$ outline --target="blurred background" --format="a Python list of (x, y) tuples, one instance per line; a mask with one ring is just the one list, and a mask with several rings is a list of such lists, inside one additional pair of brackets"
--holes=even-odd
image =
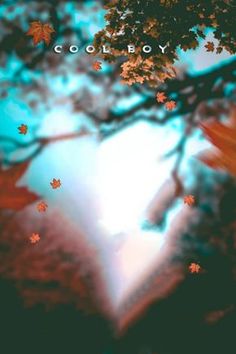
[[(34, 203), (17, 212), (0, 206), (0, 278), (1, 298), (0, 311), (1, 347), (3, 353), (28, 352), (123, 354), (235, 353), (236, 299), (235, 236), (236, 188), (235, 181), (228, 173), (211, 170), (198, 160), (198, 155), (212, 146), (202, 134), (198, 124), (210, 118), (227, 119), (235, 103), (236, 58), (223, 50), (221, 54), (207, 53), (204, 47), (206, 41), (215, 41), (209, 29), (206, 40), (195, 50), (178, 51), (179, 59), (176, 63), (177, 77), (158, 88), (177, 102), (177, 110), (169, 111), (155, 101), (157, 90), (144, 85), (123, 85), (119, 76), (122, 59), (113, 64), (104, 63), (98, 56), (86, 54), (84, 48), (93, 42), (94, 35), (105, 25), (103, 1), (8, 1), (0, 4), (0, 81), (0, 155), (2, 168), (10, 168), (29, 161), (26, 173), (19, 179), (18, 186), (26, 186), (49, 205), (45, 214), (39, 214)], [(33, 47), (32, 39), (26, 35), (31, 22), (36, 20), (51, 24), (56, 31), (49, 46), (42, 43)], [(190, 274), (188, 268), (191, 261), (201, 265), (200, 274)], [(196, 200), (192, 208), (183, 203), (184, 195), (194, 195)], [(49, 186), (53, 178), (59, 178), (63, 186), (55, 191)], [(37, 245), (30, 245), (29, 238), (32, 233), (39, 233), (41, 239)], [(66, 50), (71, 44), (79, 45), (80, 50), (73, 55)], [(22, 124), (28, 125), (28, 133), (20, 136), (18, 128)], [(52, 48), (58, 44), (66, 49), (57, 55)], [(95, 71), (92, 64), (97, 60), (102, 62), (101, 70)], [(0, 198), (5, 188), (0, 179)]]

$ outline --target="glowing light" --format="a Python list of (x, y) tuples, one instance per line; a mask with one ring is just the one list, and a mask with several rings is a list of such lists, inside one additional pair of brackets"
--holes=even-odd
[[(42, 122), (40, 129), (38, 132), (39, 135), (46, 136), (52, 136), (74, 132), (78, 126), (78, 117), (77, 117), (70, 112), (70, 107), (68, 103), (67, 105), (61, 106), (56, 107), (55, 109), (51, 111), (47, 114)], [(68, 116), (70, 116), (70, 119), (68, 119)]]
[(172, 130), (167, 141), (166, 136), (166, 130), (157, 130), (156, 128), (143, 122), (135, 125), (102, 144), (98, 153), (98, 184), (100, 191), (103, 215), (102, 222), (110, 233), (113, 234), (133, 229), (139, 225), (142, 219), (145, 210), (151, 199), (155, 193), (169, 176), (173, 165), (173, 159), (160, 161), (164, 146), (166, 150), (177, 138), (179, 133)]

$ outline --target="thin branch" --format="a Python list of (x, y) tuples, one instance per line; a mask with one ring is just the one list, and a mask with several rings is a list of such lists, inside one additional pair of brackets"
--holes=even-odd
[(27, 149), (34, 146), (35, 145), (37, 145), (36, 149), (32, 152), (26, 157), (13, 161), (10, 159), (6, 157), (0, 159), (1, 164), (14, 165), (19, 164), (29, 160), (31, 160), (41, 153), (44, 148), (50, 144), (55, 143), (59, 141), (63, 141), (77, 138), (85, 136), (90, 134), (86, 129), (82, 129), (78, 132), (71, 133), (69, 134), (65, 134), (53, 137), (43, 138), (37, 138), (34, 140), (28, 142), (22, 143), (15, 139), (10, 137), (0, 136), (0, 140), (3, 142), (7, 142), (9, 141), (14, 145), (16, 149), (19, 148)]
[[(188, 75), (182, 80), (177, 79), (169, 81), (165, 92), (168, 97), (174, 98), (178, 105), (176, 110), (175, 110), (167, 114), (170, 116), (183, 115), (193, 113), (199, 104), (201, 102), (212, 99), (217, 99), (225, 96), (224, 91), (224, 87), (220, 87), (216, 91), (215, 86), (220, 77), (224, 80), (224, 84), (229, 83), (236, 82), (236, 61), (235, 59), (224, 65), (205, 73), (196, 76), (192, 75)], [(146, 95), (144, 102), (141, 102), (122, 113), (111, 111), (109, 113), (109, 117), (105, 123), (119, 122), (133, 115), (137, 112), (141, 110), (149, 109), (153, 107), (159, 107), (154, 96)], [(192, 103), (187, 102), (191, 97), (195, 97)], [(189, 88), (193, 89), (189, 92)]]

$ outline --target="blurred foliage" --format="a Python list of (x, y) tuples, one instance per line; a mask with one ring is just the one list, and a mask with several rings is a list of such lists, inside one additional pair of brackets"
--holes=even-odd
[[(103, 58), (109, 61), (116, 61), (111, 66), (103, 63), (101, 71), (92, 70), (95, 57), (81, 52), (76, 55), (67, 54), (68, 44), (78, 43), (81, 48), (93, 41), (94, 34), (104, 26), (102, 2), (53, 0), (49, 1), (7, 1), (0, 4), (0, 33), (1, 97), (4, 102), (13, 93), (31, 108), (33, 119), (42, 108), (41, 118), (54, 107), (61, 107), (69, 103), (80, 121), (86, 124), (101, 140), (142, 119), (161, 127), (176, 118), (184, 123), (178, 143), (165, 157), (177, 155), (173, 175), (179, 187), (181, 182), (178, 174), (180, 165), (185, 155), (186, 144), (201, 122), (213, 117), (219, 120), (227, 120), (232, 106), (235, 102), (236, 63), (235, 58), (204, 73), (193, 75), (184, 70), (179, 70), (175, 79), (164, 81), (173, 72), (172, 65), (177, 58), (176, 51), (179, 47), (186, 50), (197, 48), (209, 27), (220, 44), (214, 49), (224, 48), (231, 53), (235, 53), (235, 12), (227, 1), (145, 1), (131, 1), (112, 0), (106, 3), (108, 25), (95, 36), (95, 46), (111, 45), (114, 54)], [(58, 351), (65, 335), (66, 349), (71, 339), (68, 328), (72, 331), (72, 343), (85, 353), (94, 353), (111, 348), (110, 352), (126, 354), (143, 353), (142, 348), (150, 348), (149, 352), (164, 353), (226, 353), (218, 343), (225, 345), (236, 322), (219, 324), (212, 330), (205, 327), (204, 318), (209, 311), (222, 310), (232, 305), (235, 310), (235, 209), (236, 183), (226, 175), (210, 178), (205, 173), (195, 170), (193, 165), (192, 173), (196, 183), (188, 193), (195, 195), (199, 218), (183, 236), (179, 244), (181, 263), (187, 266), (191, 262), (199, 262), (205, 271), (197, 278), (186, 275), (184, 282), (174, 293), (162, 301), (154, 304), (124, 337), (116, 340), (104, 320), (96, 322), (96, 317), (86, 317), (71, 309), (72, 325), (63, 319), (68, 310), (63, 304), (71, 303), (80, 310), (98, 311), (92, 300), (95, 290), (91, 285), (89, 261), (78, 259), (76, 246), (58, 237), (63, 220), (60, 215), (56, 215), (60, 223), (52, 231), (50, 218), (38, 225), (40, 231), (50, 230), (48, 237), (51, 249), (45, 240), (39, 244), (41, 248), (33, 253), (25, 245), (26, 240), (21, 236), (32, 231), (21, 218), (6, 211), (1, 216), (1, 271), (5, 276), (18, 281), (18, 285), (27, 300), (37, 303), (43, 299), (50, 305), (60, 304), (59, 322), (57, 313), (47, 334), (43, 336), (44, 341), (57, 345)], [(26, 36), (30, 23), (35, 20), (50, 23), (56, 31), (48, 48), (44, 43), (34, 47), (31, 38)], [(12, 143), (12, 151), (25, 150), (37, 143), (37, 149), (23, 156), (23, 160), (33, 159), (52, 140), (33, 136), (32, 141), (18, 141), (0, 136), (1, 143)], [(167, 113), (156, 100), (156, 91), (144, 83), (155, 84), (162, 83), (162, 91), (176, 101), (176, 109)], [(19, 333), (26, 344), (28, 336), (21, 321), (22, 316), (18, 316), (19, 325), (15, 326), (16, 315), (10, 312), (10, 328), (3, 327), (12, 340), (12, 332)], [(127, 44), (136, 44), (137, 52), (124, 63), (124, 51)], [(42, 319), (46, 316), (43, 312), (25, 320), (30, 330), (35, 326), (35, 316)], [(162, 210), (163, 220), (154, 220), (150, 227), (161, 227), (167, 209), (175, 202), (173, 197), (166, 210)], [(62, 43), (66, 46), (64, 55), (54, 55), (53, 46)], [(154, 46), (152, 55), (141, 53), (139, 49), (144, 43)], [(120, 66), (123, 62), (123, 82), (134, 83), (131, 87), (119, 84)], [(157, 44), (164, 45), (169, 42), (165, 55), (161, 54)], [(31, 333), (32, 337), (43, 349), (45, 342), (38, 341), (38, 333)], [(15, 300), (14, 296), (4, 317), (7, 318)], [(45, 251), (51, 254), (47, 260), (41, 256)], [(43, 333), (44, 323), (39, 321), (38, 327)], [(103, 340), (91, 340), (99, 334)], [(43, 120), (39, 119), (37, 129), (41, 126)], [(9, 165), (20, 161), (5, 161)], [(74, 129), (81, 132), (81, 124)], [(235, 332), (231, 341), (234, 345)], [(78, 341), (78, 320), (80, 337)], [(65, 234), (69, 232), (65, 225)]]

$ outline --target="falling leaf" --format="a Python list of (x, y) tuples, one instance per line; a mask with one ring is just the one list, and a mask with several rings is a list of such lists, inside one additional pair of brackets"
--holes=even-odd
[(48, 46), (51, 40), (51, 34), (55, 31), (50, 24), (46, 23), (47, 24), (44, 24), (39, 21), (35, 21), (30, 24), (30, 27), (27, 33), (26, 34), (33, 37), (33, 42), (35, 46), (39, 43), (44, 41)]
[(214, 52), (215, 47), (213, 42), (207, 42), (207, 45), (206, 43), (205, 47), (207, 50), (207, 52)]
[(156, 99), (158, 103), (164, 103), (167, 98), (168, 97), (166, 97), (164, 92), (158, 92), (156, 96)]
[(53, 178), (52, 182), (50, 182), (51, 185), (53, 189), (56, 189), (60, 187), (61, 186), (61, 182), (59, 178), (58, 180), (54, 178)]
[(39, 242), (40, 241), (40, 237), (39, 234), (35, 233), (32, 233), (32, 234), (29, 239), (31, 240), (29, 241), (33, 244), (35, 244)]
[(43, 201), (37, 204), (37, 210), (40, 212), (45, 212), (47, 209), (48, 205)]
[(167, 110), (171, 111), (176, 108), (176, 102), (172, 100), (171, 101), (167, 101), (165, 104), (165, 106)]
[(222, 123), (217, 121), (213, 121), (201, 124), (201, 127), (206, 138), (214, 145), (214, 149), (209, 149), (205, 151), (200, 155), (198, 157), (200, 160), (211, 168), (218, 170), (226, 170), (232, 175), (236, 176), (236, 107), (234, 107), (231, 112), (230, 120), (226, 123)]
[(201, 266), (199, 264), (195, 263), (191, 263), (189, 266), (189, 271), (192, 273), (199, 273), (201, 268)]
[(26, 135), (28, 131), (28, 126), (24, 124), (22, 124), (18, 127), (19, 133), (20, 134)]
[(35, 202), (38, 198), (38, 196), (27, 189), (27, 187), (17, 187), (16, 184), (19, 179), (23, 176), (26, 171), (29, 164), (30, 163), (26, 162), (4, 170), (0, 167), (0, 209), (6, 209), (19, 210), (31, 203)]
[(190, 206), (192, 206), (195, 202), (195, 197), (192, 195), (186, 195), (184, 198), (184, 204), (186, 204)]
[(98, 61), (95, 61), (92, 65), (93, 69), (96, 71), (98, 71), (102, 69), (102, 62)]

